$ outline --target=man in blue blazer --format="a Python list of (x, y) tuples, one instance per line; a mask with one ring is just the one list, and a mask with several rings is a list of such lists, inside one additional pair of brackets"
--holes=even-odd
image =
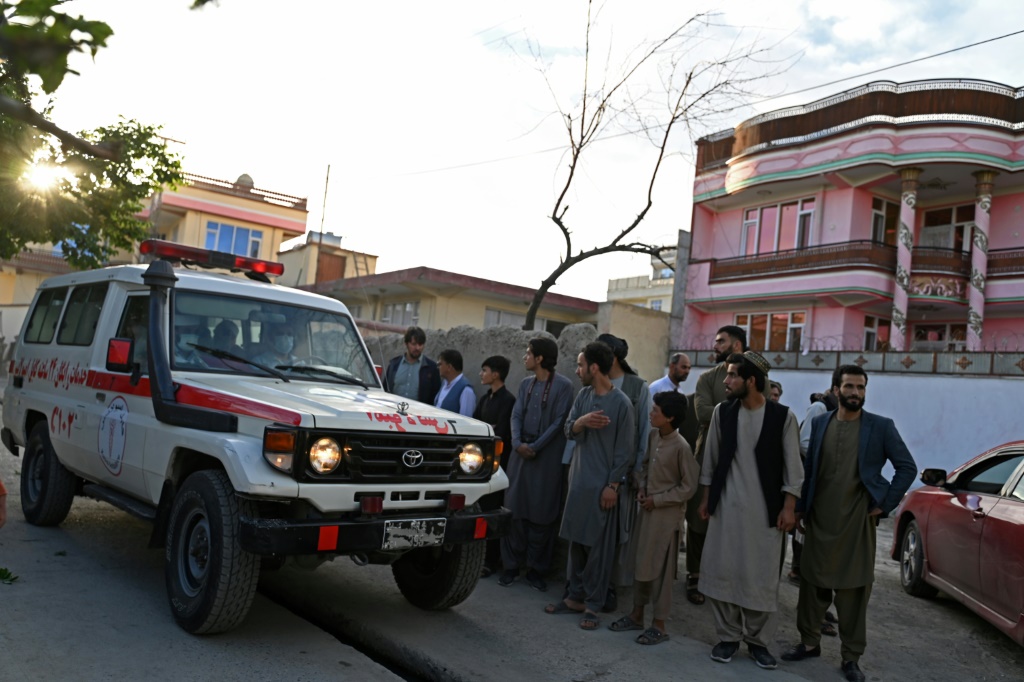
[(389, 362), (384, 374), (384, 390), (420, 402), (431, 404), (441, 387), (441, 380), (437, 364), (423, 353), (426, 339), (425, 332), (417, 326), (410, 326), (405, 333), (404, 340), (407, 350), (405, 354), (394, 357)]
[[(838, 613), (843, 675), (851, 682), (861, 682), (865, 679), (858, 662), (866, 647), (866, 612), (874, 577), (877, 522), (896, 507), (916, 477), (916, 464), (891, 419), (863, 411), (868, 374), (858, 365), (842, 365), (833, 372), (832, 391), (840, 403), (837, 410), (813, 418), (802, 493), (796, 507), (799, 528), (806, 534), (801, 562), (801, 580), (797, 619), (801, 641), (782, 655), (783, 660), (796, 661), (820, 655), (820, 622), (833, 599)], [(890, 483), (881, 473), (888, 461), (896, 471)]]

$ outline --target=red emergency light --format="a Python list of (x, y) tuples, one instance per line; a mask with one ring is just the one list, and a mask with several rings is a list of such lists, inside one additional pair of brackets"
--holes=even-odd
[(228, 269), (234, 271), (247, 271), (266, 275), (279, 276), (284, 273), (284, 265), (280, 263), (235, 255), (230, 253), (208, 250), (156, 239), (149, 239), (140, 243), (140, 254), (151, 255), (166, 260), (185, 262), (203, 267)]

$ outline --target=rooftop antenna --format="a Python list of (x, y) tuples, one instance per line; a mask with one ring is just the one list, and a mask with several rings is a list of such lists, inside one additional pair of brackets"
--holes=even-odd
[(319, 275), (319, 261), (322, 250), (323, 236), (326, 207), (327, 196), (329, 184), (330, 164), (328, 164), (325, 180), (325, 187), (324, 191), (320, 226), (319, 231), (319, 237), (317, 253), (316, 266), (314, 273), (314, 279), (313, 284), (317, 284), (317, 279)]

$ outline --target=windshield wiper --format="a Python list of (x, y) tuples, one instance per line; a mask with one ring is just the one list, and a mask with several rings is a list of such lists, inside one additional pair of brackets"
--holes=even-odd
[(282, 372), (268, 366), (253, 361), (233, 353), (197, 344), (189, 343), (188, 345), (200, 351), (221, 359), (228, 359), (244, 363), (250, 365), (266, 372), (286, 382), (291, 382)]
[(306, 374), (315, 373), (326, 375), (346, 383), (360, 386), (364, 388), (370, 388), (367, 384), (351, 376), (346, 375), (327, 369), (315, 366), (307, 365), (275, 365), (279, 369), (293, 371)]

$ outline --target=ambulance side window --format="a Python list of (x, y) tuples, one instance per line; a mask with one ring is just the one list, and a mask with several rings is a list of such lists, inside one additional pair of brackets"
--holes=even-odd
[(148, 373), (147, 347), (148, 333), (148, 317), (149, 295), (130, 296), (126, 303), (116, 335), (119, 338), (129, 338), (134, 339), (134, 352), (132, 362), (140, 364), (143, 375)]
[(57, 343), (63, 345), (87, 346), (92, 344), (97, 325), (108, 288), (108, 282), (94, 285), (76, 287), (72, 292), (68, 302), (67, 310), (60, 327)]
[(44, 290), (39, 295), (26, 328), (23, 341), (27, 343), (47, 344), (52, 341), (56, 330), (58, 321), (66, 299), (68, 290), (65, 286), (61, 288)]

